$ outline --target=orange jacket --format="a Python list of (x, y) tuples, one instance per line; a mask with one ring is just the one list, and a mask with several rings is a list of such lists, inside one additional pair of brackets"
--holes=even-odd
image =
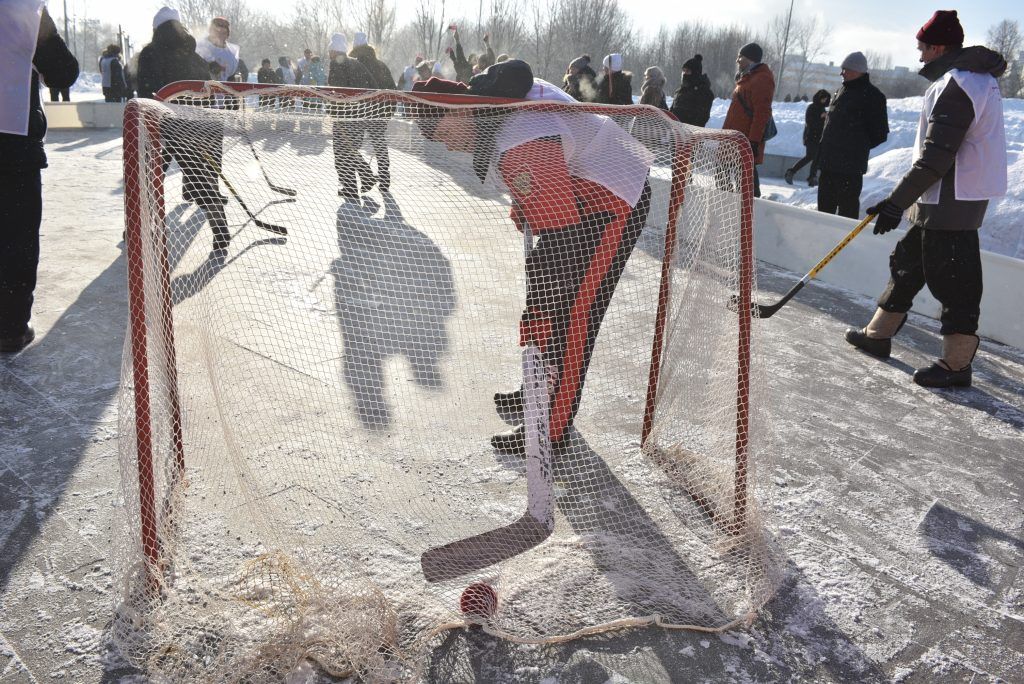
[[(740, 131), (751, 141), (758, 143), (758, 151), (754, 163), (759, 164), (764, 161), (764, 146), (763, 136), (765, 128), (772, 113), (772, 104), (775, 88), (774, 76), (768, 66), (762, 63), (757, 65), (752, 71), (741, 76), (737, 83), (732, 96), (732, 100), (723, 125), (723, 129)], [(751, 111), (752, 115), (748, 114), (747, 110)]]

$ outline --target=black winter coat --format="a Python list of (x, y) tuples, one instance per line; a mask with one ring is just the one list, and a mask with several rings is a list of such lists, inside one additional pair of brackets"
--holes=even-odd
[(47, 86), (53, 88), (70, 88), (78, 78), (79, 65), (58, 33), (48, 12), (44, 8), (33, 61), (34, 68), (31, 74), (30, 100), (23, 105), (29, 109), (28, 131), (25, 136), (0, 132), (0, 171), (15, 171), (45, 168), (48, 164), (42, 143), (47, 129), (47, 122), (39, 97), (39, 74), (41, 74)]
[(825, 123), (825, 116), (827, 105), (821, 101), (820, 93), (828, 93), (824, 91), (820, 91), (815, 96), (814, 100), (810, 103), (805, 112), (805, 127), (803, 133), (803, 144), (806, 146), (813, 146), (820, 142)]
[(597, 91), (596, 102), (604, 104), (632, 105), (632, 73), (624, 71), (612, 72), (611, 77), (607, 79), (603, 74), (596, 83)]
[(706, 126), (709, 119), (714, 97), (709, 78), (704, 73), (699, 76), (684, 76), (683, 81), (675, 93), (670, 111), (683, 123), (702, 127)]
[(818, 154), (819, 167), (823, 172), (840, 174), (857, 175), (867, 173), (869, 151), (887, 140), (889, 130), (885, 97), (878, 88), (870, 83), (869, 75), (865, 74), (859, 78), (843, 84), (833, 98), (826, 117)]
[(141, 98), (153, 98), (156, 92), (166, 85), (181, 80), (196, 80), (205, 81), (210, 79), (209, 64), (195, 52), (196, 41), (178, 21), (167, 21), (154, 29), (152, 41), (141, 50), (139, 57), (137, 94)]
[(597, 75), (591, 67), (585, 66), (575, 75), (571, 75), (567, 74), (564, 78), (563, 90), (579, 102), (595, 102), (597, 95), (596, 81)]

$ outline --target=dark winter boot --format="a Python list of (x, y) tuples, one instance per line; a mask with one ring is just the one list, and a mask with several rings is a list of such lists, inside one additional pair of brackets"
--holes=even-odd
[(888, 312), (878, 307), (870, 323), (863, 329), (848, 329), (845, 334), (846, 341), (858, 348), (880, 359), (889, 359), (891, 352), (891, 338), (897, 334), (907, 320), (907, 313)]
[(231, 237), (228, 226), (223, 202), (212, 201), (204, 203), (202, 207), (205, 215), (213, 233), (213, 252), (221, 254), (226, 253)]
[(25, 330), (22, 334), (9, 337), (0, 337), (0, 353), (16, 353), (21, 351), (26, 347), (34, 340), (35, 334), (34, 328), (29, 324), (27, 324)]
[(791, 168), (785, 171), (784, 178), (786, 183), (790, 185), (794, 184), (795, 171)]
[(523, 411), (523, 390), (521, 388), (511, 392), (497, 392), (493, 395), (497, 413), (504, 418), (510, 416), (516, 416), (521, 419)]
[(807, 183), (809, 188), (812, 188), (818, 185), (818, 180), (816, 176), (812, 175), (808, 177), (808, 179)]
[(972, 362), (980, 343), (980, 338), (972, 334), (952, 334), (943, 336), (943, 354), (941, 359), (927, 368), (919, 369), (914, 373), (913, 381), (920, 386), (932, 388), (970, 387), (972, 380)]

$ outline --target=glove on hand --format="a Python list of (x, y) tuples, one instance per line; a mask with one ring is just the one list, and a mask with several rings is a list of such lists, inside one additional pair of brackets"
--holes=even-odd
[(876, 215), (875, 224), (873, 231), (874, 234), (879, 235), (884, 234), (896, 228), (900, 223), (904, 212), (896, 205), (887, 198), (881, 202), (867, 209), (867, 213)]

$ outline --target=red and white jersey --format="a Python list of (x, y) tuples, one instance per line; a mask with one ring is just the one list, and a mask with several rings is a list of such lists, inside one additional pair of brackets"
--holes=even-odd
[[(608, 116), (588, 113), (522, 111), (511, 114), (496, 137), (496, 151), (499, 158), (505, 153), (532, 141), (559, 136), (565, 166), (570, 176), (587, 180), (605, 188), (631, 207), (636, 205), (644, 188), (655, 155)], [(541, 79), (535, 79), (534, 86), (525, 99), (564, 102), (577, 102), (572, 97), (556, 86)], [(504, 178), (507, 187), (512, 179)]]

